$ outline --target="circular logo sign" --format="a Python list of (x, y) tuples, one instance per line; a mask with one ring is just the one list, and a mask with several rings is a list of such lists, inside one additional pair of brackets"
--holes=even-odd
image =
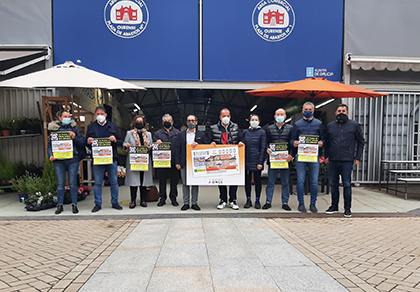
[(109, 0), (106, 5), (104, 11), (104, 21), (110, 31), (115, 35), (122, 38), (133, 38), (141, 34), (146, 28), (149, 21), (149, 13), (146, 5), (143, 0)]
[(285, 0), (262, 0), (255, 6), (252, 16), (252, 24), (255, 31), (262, 39), (271, 42), (275, 42), (283, 40), (291, 34), (295, 24), (295, 15), (292, 6)]

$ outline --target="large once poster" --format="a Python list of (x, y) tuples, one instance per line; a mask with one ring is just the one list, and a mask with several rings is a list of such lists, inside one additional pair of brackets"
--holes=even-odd
[(59, 160), (62, 159), (72, 159), (73, 157), (73, 142), (69, 132), (67, 131), (61, 131), (59, 132), (52, 132), (51, 135), (51, 143), (53, 155), (54, 158)]
[(93, 164), (95, 165), (112, 164), (113, 162), (113, 151), (112, 147), (111, 142), (108, 138), (94, 138), (92, 142), (92, 152)]
[(245, 169), (245, 156), (244, 147), (238, 147), (238, 145), (217, 145), (216, 147), (211, 145), (198, 145), (193, 149), (191, 145), (187, 145), (187, 163), (186, 167), (187, 175), (187, 185), (244, 185)]
[(318, 153), (319, 149), (318, 145), (319, 137), (318, 135), (300, 135), (299, 137), (299, 141), (300, 143), (298, 147), (298, 161), (301, 162), (318, 162)]
[(149, 169), (149, 150), (147, 146), (130, 146), (129, 148), (130, 162), (130, 170), (133, 171), (148, 171)]

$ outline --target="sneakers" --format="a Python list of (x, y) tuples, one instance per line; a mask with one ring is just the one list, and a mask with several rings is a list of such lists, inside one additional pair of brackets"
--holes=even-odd
[(337, 207), (330, 206), (325, 212), (325, 213), (330, 215), (336, 213), (340, 212), (339, 211)]
[(286, 203), (287, 204), (282, 204), (282, 209), (286, 210), (287, 211), (291, 211), (291, 210), (290, 206)]
[(264, 210), (272, 208), (271, 207), (271, 203), (267, 202), (262, 208)]
[(92, 210), (91, 212), (94, 213), (99, 211), (100, 209), (101, 211), (101, 206), (99, 205), (95, 205)]
[(220, 200), (219, 205), (218, 204), (217, 209), (221, 209), (220, 210), (224, 208), (226, 206), (226, 202), (225, 202), (222, 200)]
[(116, 204), (112, 204), (112, 208), (116, 209), (117, 210), (123, 210), (123, 209), (118, 203)]
[(63, 206), (64, 205), (60, 204), (58, 205), (57, 206), (57, 210), (56, 208), (55, 214), (59, 214), (63, 212)]
[(72, 204), (72, 213), (75, 214), (79, 213), (79, 211), (77, 205)]
[(303, 212), (301, 213), (306, 213), (307, 212), (306, 208), (304, 204), (299, 204), (298, 207), (298, 211)]
[(199, 204), (194, 204), (190, 207), (194, 210), (199, 211), (202, 209), (197, 205)]
[(181, 207), (181, 211), (185, 211), (189, 209), (191, 207), (187, 204), (185, 204)]
[(261, 209), (261, 204), (259, 200), (256, 200), (255, 203), (255, 209)]
[(247, 200), (246, 205), (245, 203), (244, 208), (248, 208), (252, 207), (252, 203), (251, 200)]
[(239, 210), (239, 207), (236, 203), (236, 201), (231, 201), (233, 202), (229, 202), (229, 207), (233, 209), (234, 210)]
[(344, 216), (344, 217), (348, 218), (352, 217), (352, 214), (350, 209), (345, 209)]
[(312, 213), (317, 213), (318, 211), (318, 210), (315, 205), (316, 204), (310, 204), (309, 208)]

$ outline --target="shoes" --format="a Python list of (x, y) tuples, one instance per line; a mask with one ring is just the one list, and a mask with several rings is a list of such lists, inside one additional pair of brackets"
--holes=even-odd
[(245, 206), (244, 204), (244, 208), (248, 208), (252, 207), (252, 204), (251, 200), (247, 200)]
[(132, 209), (136, 207), (136, 203), (137, 202), (133, 201), (129, 204), (129, 208)]
[(161, 200), (160, 200), (157, 205), (159, 207), (163, 206), (167, 203), (165, 201)]
[(234, 210), (239, 210), (239, 207), (236, 203), (236, 201), (231, 201), (233, 202), (229, 202), (229, 207), (233, 209)]
[(352, 214), (350, 209), (345, 209), (344, 216), (344, 217), (348, 218), (352, 217)]
[(307, 212), (306, 208), (304, 204), (299, 204), (298, 207), (298, 211), (303, 212), (301, 213), (306, 213)]
[(256, 200), (255, 203), (255, 209), (261, 209), (261, 204), (259, 200)]
[(291, 211), (291, 210), (290, 206), (286, 203), (287, 204), (282, 204), (282, 209), (286, 210), (287, 211)]
[(337, 213), (339, 212), (338, 207), (335, 207), (331, 206), (324, 212), (327, 214), (332, 214)]
[(191, 207), (187, 204), (185, 204), (181, 207), (181, 211), (185, 211), (189, 209)]
[(179, 203), (175, 200), (170, 203), (174, 206), (179, 206)]
[(200, 211), (201, 209), (197, 204), (193, 204), (191, 207), (193, 210)]
[(60, 204), (58, 205), (57, 206), (57, 210), (56, 208), (55, 214), (59, 214), (63, 212), (63, 206), (64, 205)]
[(269, 209), (273, 206), (270, 205), (272, 204), (267, 202), (262, 208), (264, 210)]
[(147, 203), (145, 201), (141, 201), (140, 206), (143, 207), (147, 207)]
[(95, 213), (99, 211), (100, 209), (101, 211), (101, 206), (99, 205), (95, 205), (92, 210), (91, 212)]
[(224, 208), (226, 206), (226, 202), (225, 202), (222, 200), (220, 200), (219, 205), (218, 204), (217, 209), (221, 209), (220, 210)]
[(79, 213), (79, 211), (77, 205), (72, 204), (72, 213), (75, 214)]
[(316, 204), (310, 204), (309, 208), (312, 213), (317, 213), (318, 211), (318, 210), (315, 205)]
[(123, 209), (118, 203), (116, 204), (112, 204), (112, 208), (116, 209), (117, 210), (123, 210)]

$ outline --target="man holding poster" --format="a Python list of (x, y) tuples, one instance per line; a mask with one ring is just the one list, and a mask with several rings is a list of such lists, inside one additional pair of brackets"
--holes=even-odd
[[(216, 124), (211, 126), (211, 137), (212, 145), (221, 144), (227, 145), (232, 144), (237, 144), (240, 148), (246, 145), (239, 140), (241, 135), (239, 127), (236, 123), (231, 122), (230, 117), (230, 111), (225, 108), (220, 111), (220, 115), (219, 117), (220, 121)], [(232, 184), (229, 188), (229, 206), (233, 209), (238, 211), (239, 207), (236, 202), (237, 196), (237, 190), (238, 186), (232, 186)], [(222, 209), (226, 206), (227, 202), (227, 187), (225, 186), (219, 185), (220, 199), (219, 205), (217, 207), (218, 209)]]
[[(93, 170), (95, 182), (94, 190), (95, 205), (91, 212), (98, 212), (102, 207), (102, 185), (105, 173), (108, 172), (108, 176), (111, 186), (111, 198), (112, 208), (119, 210), (123, 210), (122, 209), (118, 202), (118, 194), (119, 190), (118, 186), (117, 169), (117, 161), (118, 155), (117, 150), (117, 146), (122, 146), (122, 142), (117, 125), (111, 122), (106, 119), (107, 116), (105, 107), (97, 107), (95, 111), (96, 122), (90, 124), (87, 129), (87, 143), (92, 149), (92, 156), (94, 160)], [(94, 163), (96, 158), (97, 164)]]
[(274, 187), (279, 171), (282, 185), (282, 209), (288, 211), (292, 211), (288, 204), (290, 191), (289, 190), (290, 171), (289, 166), (289, 162), (293, 159), (295, 147), (290, 147), (290, 143), (292, 130), (292, 126), (284, 122), (287, 117), (285, 109), (279, 108), (274, 114), (275, 123), (269, 126), (267, 130), (267, 146), (268, 144), (267, 152), (269, 156), (268, 182), (266, 189), (266, 203), (261, 209), (267, 209), (271, 208), (272, 199), (273, 197)]
[(298, 211), (302, 212), (306, 212), (306, 208), (304, 204), (304, 184), (306, 176), (306, 170), (308, 167), (308, 173), (309, 177), (311, 198), (309, 207), (310, 211), (315, 213), (317, 212), (316, 203), (318, 191), (319, 160), (318, 159), (319, 149), (324, 145), (324, 128), (322, 122), (314, 117), (314, 104), (310, 102), (305, 102), (302, 111), (304, 117), (296, 122), (293, 128), (291, 138), (291, 142), (297, 150), (296, 170), (297, 172), (297, 193), (299, 204)]

